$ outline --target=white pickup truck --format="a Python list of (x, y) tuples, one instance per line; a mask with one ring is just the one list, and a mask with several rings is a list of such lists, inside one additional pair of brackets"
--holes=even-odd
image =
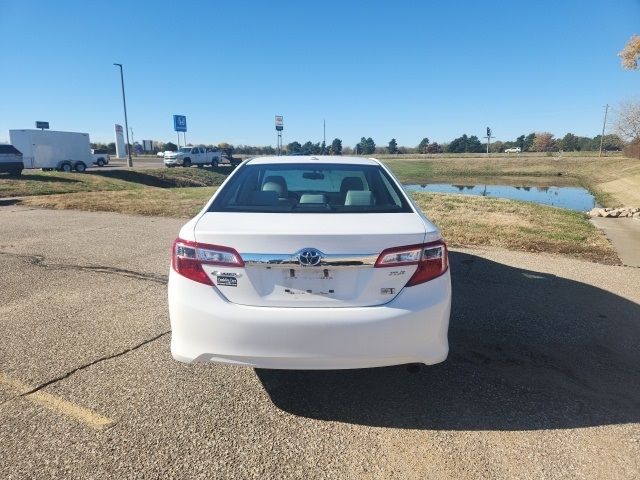
[(212, 151), (202, 146), (197, 146), (195, 147), (181, 147), (177, 152), (165, 152), (164, 157), (164, 163), (166, 167), (173, 167), (178, 166), (189, 167), (193, 165), (203, 166), (206, 165), (211, 165), (212, 167), (216, 167), (223, 162), (221, 151)]
[(107, 150), (101, 149), (92, 149), (93, 163), (99, 167), (103, 167), (108, 164), (110, 160), (110, 156)]

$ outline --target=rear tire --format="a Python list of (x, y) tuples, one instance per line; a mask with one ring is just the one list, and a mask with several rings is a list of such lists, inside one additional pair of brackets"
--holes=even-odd
[(60, 170), (66, 173), (68, 173), (72, 172), (73, 168), (71, 164), (69, 163), (63, 163), (60, 168)]
[(217, 168), (219, 165), (218, 159), (213, 159), (211, 163), (211, 167), (213, 168)]
[(189, 159), (185, 159), (183, 162), (183, 167), (187, 168), (191, 167), (191, 160)]
[(97, 163), (96, 161), (98, 167), (104, 167), (105, 165), (105, 163), (103, 159), (98, 159)]
[(75, 170), (79, 173), (84, 173), (86, 170), (86, 166), (85, 164), (80, 162), (75, 165)]

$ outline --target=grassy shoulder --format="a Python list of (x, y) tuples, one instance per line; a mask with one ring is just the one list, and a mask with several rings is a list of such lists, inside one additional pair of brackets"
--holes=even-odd
[(611, 244), (601, 232), (579, 212), (539, 205), (532, 203), (476, 196), (439, 194), (435, 193), (414, 193), (414, 198), (419, 206), (434, 223), (438, 225), (444, 236), (451, 245), (462, 246), (493, 246), (522, 251), (555, 253), (607, 264), (618, 264), (619, 259)]
[[(562, 254), (597, 262), (613, 264), (620, 262), (609, 241), (581, 213), (523, 202), (472, 196), (429, 193), (415, 193), (414, 198), (420, 207), (441, 229), (448, 242), (456, 246), (493, 246), (516, 250)], [(26, 205), (45, 208), (116, 212), (132, 214), (188, 218), (196, 214), (215, 191), (215, 187), (207, 188), (178, 188), (168, 189), (150, 188), (131, 190), (92, 192), (26, 197), (21, 202)]]
[(0, 178), (0, 198), (5, 197), (43, 195), (83, 192), (94, 192), (141, 189), (147, 187), (173, 188), (182, 187), (199, 187), (220, 185), (230, 170), (226, 169), (217, 170), (192, 168), (188, 169), (160, 169), (128, 170), (91, 170), (85, 173), (42, 172), (37, 171), (25, 173), (19, 178)]
[(84, 192), (25, 197), (19, 202), (23, 205), (46, 208), (112, 212), (127, 214), (151, 216), (180, 217), (186, 218), (194, 216), (204, 205), (215, 191), (217, 187), (164, 188), (146, 188), (92, 192)]
[[(403, 183), (417, 183), (442, 182), (464, 184), (503, 184), (525, 186), (555, 186), (582, 185), (596, 195), (600, 205), (611, 206), (640, 206), (640, 161), (623, 157), (533, 156), (524, 155), (515, 157), (497, 156), (484, 157), (452, 156), (397, 156), (382, 159)], [(135, 170), (93, 170), (83, 174), (52, 172), (40, 172), (26, 173), (20, 179), (0, 178), (0, 197), (42, 195), (81, 192), (126, 190), (148, 187), (172, 188), (220, 185), (231, 170), (226, 168), (212, 169), (157, 168)]]

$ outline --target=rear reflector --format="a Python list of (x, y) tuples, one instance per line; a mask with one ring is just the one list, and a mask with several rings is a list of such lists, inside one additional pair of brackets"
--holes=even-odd
[(178, 238), (174, 242), (172, 252), (172, 267), (176, 272), (185, 277), (197, 282), (208, 285), (213, 285), (213, 283), (201, 265), (213, 265), (231, 267), (244, 267), (244, 262), (238, 253), (232, 248), (189, 241)]
[(405, 286), (411, 286), (423, 283), (438, 277), (446, 272), (448, 267), (448, 256), (446, 244), (441, 240), (424, 244), (390, 248), (382, 252), (378, 258), (375, 265), (376, 268), (392, 267), (407, 265), (418, 265), (416, 270)]

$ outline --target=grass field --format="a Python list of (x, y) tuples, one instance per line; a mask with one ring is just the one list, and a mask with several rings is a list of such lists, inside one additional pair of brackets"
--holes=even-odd
[[(557, 253), (603, 263), (618, 263), (618, 258), (610, 244), (602, 234), (578, 212), (537, 205), (532, 203), (458, 195), (415, 193), (414, 197), (420, 207), (442, 230), (444, 236), (451, 245), (462, 246), (494, 246), (524, 251)], [(215, 187), (207, 188), (181, 188), (165, 189), (153, 188), (100, 192), (87, 192), (29, 197), (24, 199), (23, 204), (36, 207), (98, 211), (108, 211), (133, 214), (188, 218), (197, 213), (215, 191)]]
[[(65, 174), (54, 172), (29, 173), (18, 179), (0, 179), (0, 197), (24, 196), (20, 203), (29, 206), (62, 209), (75, 209), (188, 218), (195, 214), (223, 181), (231, 170), (189, 169), (160, 169), (94, 171), (83, 174)], [(579, 213), (530, 203), (459, 195), (416, 193), (415, 198), (421, 207), (441, 228), (445, 237), (453, 245), (483, 246), (488, 245), (520, 250), (557, 253), (605, 263), (616, 263), (618, 259), (611, 245), (599, 231)], [(501, 157), (468, 157), (388, 158), (383, 160), (403, 183), (444, 182), (471, 185), (480, 183), (543, 186), (582, 185), (595, 193), (600, 203), (607, 206), (640, 206), (640, 161), (620, 157), (564, 157), (560, 159), (543, 156)]]
[(0, 178), (0, 198), (7, 197), (17, 197), (82, 192), (92, 192), (120, 190), (132, 190), (150, 187), (166, 188), (187, 187), (198, 187), (220, 185), (227, 175), (229, 170), (225, 169), (216, 170), (195, 168), (187, 169), (175, 169), (160, 168), (156, 169), (132, 170), (98, 170), (81, 173), (44, 172), (36, 171), (23, 174), (20, 178)]
[[(593, 192), (601, 204), (607, 206), (640, 206), (640, 161), (619, 156), (605, 157), (566, 157), (526, 156), (514, 157), (491, 157), (405, 156), (382, 159), (403, 183), (426, 183), (435, 181), (465, 184), (503, 184), (523, 186), (556, 186), (581, 185)], [(208, 186), (220, 185), (230, 170), (224, 168), (214, 171), (208, 169), (156, 168), (158, 169), (93, 171), (83, 174), (67, 174), (56, 172), (41, 172), (27, 173), (19, 179), (0, 178), (0, 197), (41, 195), (77, 192), (123, 190), (141, 188), (149, 186), (164, 188)]]

